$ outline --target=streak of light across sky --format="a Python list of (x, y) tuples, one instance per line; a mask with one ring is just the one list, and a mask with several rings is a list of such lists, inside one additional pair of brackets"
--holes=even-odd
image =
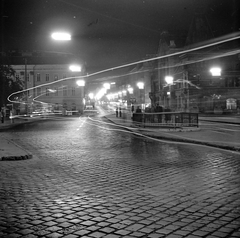
[[(87, 78), (107, 72), (135, 65), (142, 63), (158, 60), (178, 55), (180, 55), (200, 50), (219, 45), (228, 42), (240, 39), (240, 37), (239, 33), (235, 33), (228, 36), (224, 37), (224, 39), (220, 38), (221, 39), (216, 39), (216, 41), (211, 43), (200, 46), (194, 48), (181, 51), (166, 55), (159, 56), (139, 61), (130, 63), (107, 69), (99, 71), (94, 73), (81, 76), (70, 77), (61, 79), (56, 81), (44, 84), (26, 89), (19, 91), (13, 93), (8, 96), (8, 101), (13, 102), (24, 103), (19, 101), (14, 101), (10, 99), (13, 96), (36, 88), (50, 85), (71, 79), (75, 79), (76, 78), (80, 79), (83, 78)], [(210, 57), (211, 60), (214, 57), (222, 57), (230, 55), (237, 54), (240, 52), (240, 50), (235, 50), (233, 51), (225, 52), (224, 54), (220, 54), (217, 56)], [(206, 60), (206, 58), (204, 59), (198, 60), (201, 61)], [(193, 63), (196, 61), (192, 62)]]

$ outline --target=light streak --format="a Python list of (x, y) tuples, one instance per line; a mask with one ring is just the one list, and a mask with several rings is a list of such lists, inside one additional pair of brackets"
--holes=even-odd
[(99, 74), (110, 71), (127, 67), (138, 64), (156, 60), (162, 59), (178, 55), (180, 55), (200, 50), (214, 46), (225, 43), (235, 40), (240, 39), (240, 36), (236, 36), (216, 42), (215, 42), (205, 45), (196, 47), (191, 49), (181, 51), (166, 55), (155, 57), (143, 60), (118, 66), (103, 70), (87, 75), (87, 77), (93, 76)]
[(85, 122), (86, 122), (87, 118), (84, 118), (81, 122), (81, 123), (77, 129), (77, 131), (80, 130), (81, 126), (82, 128)]
[[(108, 124), (112, 126), (117, 127), (124, 128), (122, 129), (117, 129), (105, 128), (107, 127), (97, 125), (97, 124), (86, 122), (87, 124), (101, 128), (105, 130), (112, 131), (116, 131), (123, 132), (131, 134), (145, 138), (149, 140), (166, 143), (172, 144), (185, 145), (189, 145), (201, 147), (214, 148), (214, 149), (232, 153), (239, 154), (240, 154), (240, 152), (236, 151), (233, 151), (217, 147), (214, 146), (201, 144), (186, 142), (172, 141), (161, 139), (156, 138), (149, 136), (143, 134), (138, 132), (132, 131), (133, 129), (132, 127), (128, 127), (120, 125), (113, 123), (107, 123), (102, 121), (91, 119), (93, 118), (88, 117), (88, 119), (92, 120), (94, 122), (102, 124)], [(182, 139), (188, 139), (181, 136), (175, 135), (173, 135)], [(165, 133), (161, 131), (161, 133), (168, 134), (170, 133), (165, 132)], [(135, 128), (138, 129), (140, 128)], [(201, 142), (200, 140), (199, 142)]]
[[(192, 52), (215, 46), (232, 41), (240, 39), (239, 33), (235, 33), (229, 36), (229, 38), (220, 40), (219, 41), (200, 46), (194, 48), (181, 51), (170, 54), (155, 57), (130, 63), (110, 68), (95, 72), (95, 73), (83, 75), (84, 76), (79, 76), (64, 78), (56, 81), (43, 84), (33, 87), (19, 91), (15, 92), (11, 94), (7, 97), (7, 100), (11, 102), (10, 97), (19, 93), (22, 93), (28, 91), (32, 89), (36, 89), (36, 88), (54, 84), (67, 80), (71, 79), (75, 79), (88, 78), (96, 75), (115, 70), (135, 65), (139, 64), (166, 58), (174, 56), (181, 55)], [(221, 57), (228, 56), (235, 54), (239, 54), (240, 50), (233, 50), (235, 51), (227, 52), (223, 53), (222, 55), (214, 56), (207, 58), (194, 61), (191, 62), (192, 63), (200, 62), (205, 60), (208, 59), (208, 60)], [(173, 67), (189, 64), (190, 62), (184, 62), (185, 63), (177, 64), (174, 66), (168, 66), (168, 68)], [(220, 39), (222, 38), (217, 38)]]
[[(186, 61), (182, 63), (178, 63), (166, 66), (158, 67), (153, 69), (153, 70), (157, 70), (171, 68), (180, 67), (186, 65), (203, 62), (204, 61), (212, 60), (213, 59), (225, 57), (233, 55), (238, 54), (240, 53), (240, 50), (235, 50), (228, 52), (224, 52), (224, 53), (213, 56), (211, 56), (196, 60)], [(134, 75), (135, 74), (147, 72), (150, 70), (148, 69), (144, 70), (139, 70), (135, 72), (130, 72), (125, 74), (110, 76), (97, 79), (95, 80), (98, 81), (104, 81), (113, 79), (120, 78), (124, 76)], [(173, 75), (179, 74), (181, 73), (179, 72)], [(91, 76), (90, 74), (89, 76)]]

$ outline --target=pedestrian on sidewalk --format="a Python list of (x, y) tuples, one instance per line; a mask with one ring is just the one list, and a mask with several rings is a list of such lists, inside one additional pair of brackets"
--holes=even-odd
[(132, 105), (131, 108), (131, 119), (133, 119), (134, 107), (134, 105)]
[(122, 116), (121, 106), (119, 109), (119, 117), (123, 117)]
[(118, 107), (116, 107), (116, 117), (118, 117)]
[(142, 112), (140, 107), (138, 106), (136, 110), (136, 113), (141, 113)]

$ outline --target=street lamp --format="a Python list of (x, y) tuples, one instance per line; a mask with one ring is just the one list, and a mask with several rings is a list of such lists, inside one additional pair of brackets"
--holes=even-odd
[(173, 77), (169, 75), (167, 76), (165, 76), (165, 80), (167, 84), (169, 87), (169, 92), (167, 92), (167, 94), (169, 97), (169, 107), (171, 107), (171, 87), (173, 84)]
[(71, 35), (69, 33), (61, 32), (56, 32), (52, 33), (51, 37), (55, 40), (62, 41), (67, 41), (71, 40)]
[(79, 65), (70, 65), (69, 67), (69, 71), (70, 70), (73, 72), (81, 72), (81, 66)]
[(173, 77), (171, 76), (165, 76), (165, 80), (168, 85), (172, 85), (173, 83)]
[(79, 87), (80, 86), (84, 87), (85, 85), (85, 81), (83, 80), (77, 80), (76, 83)]
[(221, 68), (219, 67), (214, 67), (210, 69), (210, 71), (213, 77), (214, 76), (221, 76)]
[(108, 83), (104, 83), (103, 86), (105, 89), (109, 90), (110, 88), (110, 84)]
[(142, 82), (138, 82), (137, 85), (139, 89), (144, 89), (144, 83)]

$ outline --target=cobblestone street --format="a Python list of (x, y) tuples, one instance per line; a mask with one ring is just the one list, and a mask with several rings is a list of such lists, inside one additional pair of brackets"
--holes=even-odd
[(157, 142), (137, 137), (128, 132), (118, 131), (117, 127), (91, 121), (86, 118), (74, 118), (66, 120), (49, 121), (20, 126), (8, 132), (2, 132), (0, 136), (4, 135), (34, 154), (33, 159), (18, 161), (0, 161), (0, 237), (50, 237), (54, 238), (61, 237), (71, 238), (84, 237), (98, 238), (139, 237), (159, 238), (164, 237), (175, 238), (188, 237), (192, 238), (207, 237), (211, 238), (230, 237), (240, 237), (240, 165), (239, 154), (196, 145)]

